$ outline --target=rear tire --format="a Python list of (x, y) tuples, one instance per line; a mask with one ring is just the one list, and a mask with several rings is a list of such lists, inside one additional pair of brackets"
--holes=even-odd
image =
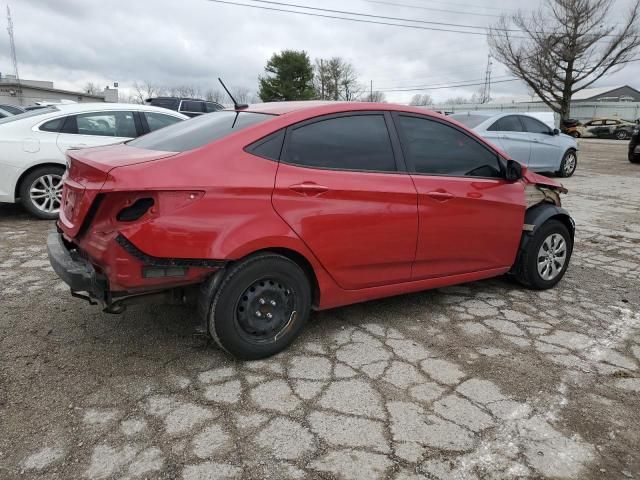
[(560, 221), (551, 219), (547, 221), (538, 228), (520, 256), (515, 269), (515, 277), (522, 284), (532, 289), (541, 290), (552, 288), (562, 279), (568, 267), (572, 253), (573, 245), (572, 238), (566, 226)]
[(217, 344), (228, 353), (240, 359), (253, 360), (268, 357), (277, 353), (289, 346), (301, 332), (308, 319), (311, 307), (311, 290), (309, 281), (303, 270), (294, 262), (288, 258), (277, 254), (267, 253), (249, 257), (231, 267), (215, 293), (208, 315), (209, 332)]
[(626, 140), (628, 137), (628, 135), (626, 131), (624, 130), (619, 130), (614, 133), (615, 138), (619, 140)]
[(27, 211), (34, 216), (41, 219), (52, 220), (58, 218), (62, 192), (62, 177), (65, 171), (64, 166), (56, 166), (50, 165), (37, 168), (25, 176), (20, 183), (19, 190), (20, 202)]
[(565, 178), (571, 177), (574, 173), (577, 167), (577, 153), (574, 149), (569, 149), (565, 154), (561, 162), (560, 169), (556, 173), (557, 176)]

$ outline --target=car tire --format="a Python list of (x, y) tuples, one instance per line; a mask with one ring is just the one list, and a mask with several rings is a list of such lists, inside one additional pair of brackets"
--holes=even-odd
[(628, 137), (628, 133), (624, 130), (619, 130), (615, 132), (614, 135), (617, 140), (626, 140)]
[(516, 279), (522, 284), (532, 289), (541, 290), (552, 288), (562, 279), (568, 267), (573, 249), (573, 240), (566, 226), (558, 220), (550, 219), (537, 228), (533, 236), (521, 252), (515, 271)]
[(49, 165), (34, 169), (21, 180), (18, 191), (20, 198), (20, 202), (27, 211), (34, 216), (41, 219), (52, 220), (58, 218), (62, 192), (62, 177), (65, 171), (63, 166)]
[(570, 177), (573, 175), (577, 167), (577, 152), (573, 149), (569, 149), (564, 155), (560, 165), (560, 169), (556, 173), (557, 176), (565, 178)]
[(311, 306), (311, 289), (309, 279), (300, 266), (288, 258), (274, 253), (267, 253), (252, 256), (234, 265), (228, 270), (215, 293), (208, 314), (209, 333), (217, 344), (225, 351), (237, 358), (245, 360), (254, 360), (272, 356), (289, 346), (301, 332), (309, 317)]
[(579, 132), (575, 131), (571, 133), (571, 136), (574, 138), (580, 138), (581, 136)]

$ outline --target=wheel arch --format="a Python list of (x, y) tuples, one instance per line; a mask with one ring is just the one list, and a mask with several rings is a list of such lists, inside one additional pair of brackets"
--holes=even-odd
[(524, 222), (527, 227), (526, 233), (529, 235), (523, 235), (523, 237), (532, 236), (537, 228), (543, 224), (548, 220), (553, 219), (560, 221), (568, 228), (573, 240), (575, 233), (575, 223), (569, 214), (565, 209), (549, 203), (542, 203), (529, 208), (525, 214), (525, 220)]
[(18, 199), (20, 195), (20, 190), (22, 183), (27, 176), (35, 170), (44, 167), (60, 167), (65, 169), (65, 164), (59, 163), (52, 161), (41, 163), (37, 163), (24, 170), (20, 175), (16, 182), (14, 189), (14, 199)]

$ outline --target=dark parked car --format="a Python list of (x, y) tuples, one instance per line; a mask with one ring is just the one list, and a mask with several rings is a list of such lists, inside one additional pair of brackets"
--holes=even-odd
[(637, 121), (636, 125), (633, 131), (629, 145), (629, 161), (632, 163), (640, 163), (640, 121)]
[(223, 109), (224, 107), (220, 103), (198, 99), (173, 97), (158, 97), (145, 100), (150, 105), (165, 108), (179, 112), (190, 117), (198, 116), (207, 113), (215, 112)]

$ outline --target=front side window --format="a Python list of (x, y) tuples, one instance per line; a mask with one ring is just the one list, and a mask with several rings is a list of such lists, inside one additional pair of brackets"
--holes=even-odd
[(520, 117), (523, 124), (526, 132), (540, 134), (550, 134), (550, 129), (548, 126), (536, 119), (528, 116), (522, 116)]
[(518, 132), (522, 132), (523, 128), (518, 116), (514, 115), (511, 115), (501, 118), (495, 122), (493, 124), (488, 130), (493, 131), (501, 131)]
[(415, 173), (436, 175), (459, 176), (501, 177), (500, 164), (496, 153), (491, 151), (476, 140), (455, 128), (433, 120), (411, 116), (399, 115), (397, 119), (402, 141), (402, 147), (411, 171)]
[(220, 111), (213, 115), (202, 115), (187, 121), (182, 121), (143, 136), (127, 143), (128, 145), (144, 149), (163, 151), (181, 152), (197, 148), (253, 125), (275, 118), (273, 115), (247, 112)]
[(155, 112), (143, 112), (150, 132), (157, 130), (181, 121), (181, 119), (170, 115), (166, 115)]
[(207, 102), (206, 105), (206, 110), (208, 113), (213, 112), (215, 112), (221, 110), (223, 107), (220, 105), (216, 103), (211, 102)]
[(189, 112), (200, 113), (204, 112), (203, 107), (203, 102), (197, 101), (190, 101), (186, 100), (182, 102), (182, 103), (180, 111)]
[(380, 114), (372, 115), (359, 115), (329, 118), (292, 129), (286, 150), (285, 162), (306, 167), (349, 170), (380, 171), (397, 171), (390, 139), (384, 116)]
[(69, 132), (66, 123), (65, 128), (67, 133), (74, 133), (86, 135), (122, 137), (127, 137), (131, 138), (137, 136), (133, 112), (125, 111), (115, 111), (111, 112), (100, 112), (80, 114), (75, 116), (76, 129), (75, 133), (72, 126)]

